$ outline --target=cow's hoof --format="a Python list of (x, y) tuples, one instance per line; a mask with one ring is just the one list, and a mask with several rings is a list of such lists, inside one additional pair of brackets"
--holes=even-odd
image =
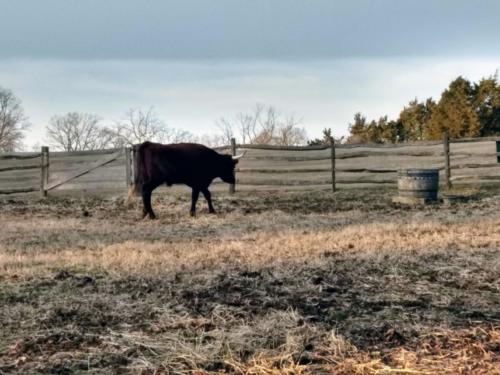
[(193, 211), (191, 211), (190, 214), (191, 217), (196, 217), (196, 213)]
[(209, 210), (209, 214), (216, 214), (216, 211), (214, 210)]
[(153, 214), (149, 214), (148, 217), (149, 220), (155, 220), (158, 218)]

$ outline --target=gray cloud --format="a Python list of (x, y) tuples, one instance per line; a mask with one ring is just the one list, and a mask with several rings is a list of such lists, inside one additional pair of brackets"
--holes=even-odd
[(467, 0), (360, 0), (350, 1), (316, 0), (305, 1), (295, 0), (219, 0), (215, 1), (197, 0), (144, 0), (43, 0), (1, 0), (0, 27), (0, 58), (125, 59), (133, 58), (204, 59), (219, 58), (248, 59), (304, 59), (346, 57), (372, 57), (422, 55), (494, 55), (500, 33), (500, 2), (496, 0), (471, 1)]

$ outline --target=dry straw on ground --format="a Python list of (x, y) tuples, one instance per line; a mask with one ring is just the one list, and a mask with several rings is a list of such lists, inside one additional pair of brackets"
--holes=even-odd
[(10, 201), (2, 202), (0, 238), (0, 373), (77, 373), (206, 374), (210, 373), (271, 374), (500, 374), (500, 197), (495, 189), (480, 194), (479, 200), (448, 207), (440, 206), (410, 209), (390, 204), (390, 193), (367, 191), (315, 195), (293, 194), (218, 198), (219, 216), (210, 216), (203, 210), (195, 220), (187, 217), (188, 202), (183, 198), (161, 198), (156, 201), (161, 220), (154, 222), (138, 222), (136, 209), (125, 210), (122, 200), (56, 200), (49, 203)]

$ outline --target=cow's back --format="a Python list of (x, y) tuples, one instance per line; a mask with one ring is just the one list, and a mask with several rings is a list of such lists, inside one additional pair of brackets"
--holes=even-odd
[(144, 166), (150, 179), (163, 179), (167, 184), (184, 183), (190, 185), (204, 185), (211, 182), (217, 175), (218, 165), (221, 156), (215, 151), (203, 145), (191, 143), (182, 143), (165, 145), (151, 142), (145, 142), (139, 146), (139, 153), (144, 154)]

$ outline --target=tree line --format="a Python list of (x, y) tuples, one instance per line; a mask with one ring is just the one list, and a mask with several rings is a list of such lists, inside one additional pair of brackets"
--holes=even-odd
[[(143, 142), (147, 140), (163, 143), (196, 142), (212, 147), (230, 144), (233, 137), (240, 144), (307, 145), (322, 144), (330, 138), (325, 132), (322, 138), (308, 139), (306, 131), (302, 125), (302, 120), (292, 113), (283, 113), (271, 105), (256, 104), (251, 111), (241, 112), (232, 117), (221, 117), (215, 123), (216, 132), (199, 136), (186, 131), (169, 126), (162, 121), (153, 108), (145, 110), (139, 108), (128, 110), (121, 120), (110, 125), (104, 123), (98, 115), (79, 112), (72, 112), (52, 117), (46, 127), (46, 136), (44, 141), (56, 149), (75, 151), (121, 147)], [(460, 76), (452, 81), (442, 94), (438, 101), (429, 98), (424, 101), (413, 100), (401, 110), (398, 119), (390, 120), (387, 115), (375, 120), (369, 120), (359, 112), (355, 114), (353, 122), (349, 124), (349, 136), (340, 138), (335, 142), (360, 143), (390, 143), (439, 139), (446, 128), (449, 132), (450, 137), (455, 138), (500, 135), (500, 85), (498, 81), (498, 73), (477, 82), (472, 82)], [(31, 126), (20, 101), (11, 90), (0, 87), (0, 152), (8, 152), (22, 149), (25, 133)]]
[(441, 138), (444, 130), (448, 129), (450, 137), (456, 138), (500, 135), (500, 85), (498, 81), (498, 74), (482, 79), (478, 82), (472, 82), (460, 76), (452, 81), (442, 94), (438, 101), (429, 98), (424, 101), (413, 100), (401, 110), (398, 118), (390, 121), (387, 116), (383, 116), (376, 120), (369, 120), (359, 112), (355, 114), (353, 122), (349, 124), (349, 135), (347, 139), (347, 143), (392, 143), (425, 140), (436, 140)]
[[(71, 112), (51, 117), (45, 129), (45, 142), (56, 149), (67, 151), (95, 150), (128, 146), (146, 141), (165, 143), (196, 142), (212, 147), (229, 145), (234, 137), (238, 143), (255, 144), (296, 145), (304, 144), (307, 140), (306, 130), (300, 126), (301, 121), (292, 114), (283, 114), (271, 105), (256, 104), (252, 111), (239, 113), (232, 118), (222, 117), (215, 122), (216, 132), (199, 136), (186, 131), (169, 126), (161, 120), (152, 107), (146, 110), (138, 108), (128, 110), (120, 121), (106, 125), (98, 115), (79, 112)], [(0, 152), (11, 152), (21, 149), (25, 133), (31, 126), (19, 99), (9, 90), (0, 87)]]

